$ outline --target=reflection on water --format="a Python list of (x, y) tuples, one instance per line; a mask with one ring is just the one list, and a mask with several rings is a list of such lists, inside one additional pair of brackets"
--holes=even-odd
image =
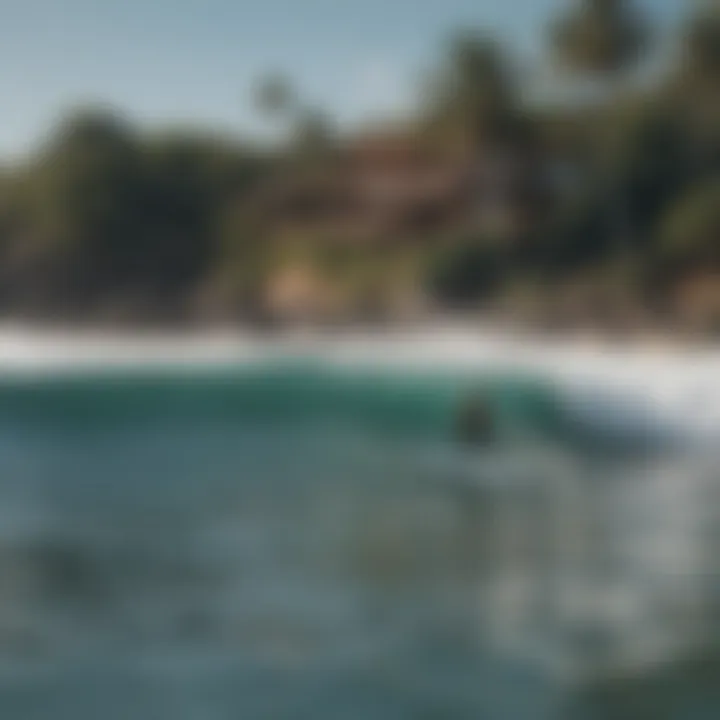
[(218, 718), (553, 718), (587, 711), (567, 702), (592, 679), (648, 669), (703, 648), (716, 629), (715, 463), (698, 455), (589, 456), (544, 444), (502, 445), (476, 452), (456, 448), (443, 437), (415, 439), (368, 434), (338, 421), (256, 423), (242, 417), (200, 418), (171, 411), (143, 422), (19, 423), (4, 417), (0, 437), (0, 715), (15, 718), (161, 718), (211, 720)]

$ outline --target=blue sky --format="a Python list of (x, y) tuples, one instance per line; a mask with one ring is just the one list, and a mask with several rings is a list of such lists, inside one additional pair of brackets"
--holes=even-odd
[[(120, 107), (132, 117), (147, 123), (212, 124), (223, 129), (258, 129), (248, 96), (254, 78), (269, 70), (283, 70), (292, 76), (308, 100), (329, 107), (341, 119), (349, 123), (381, 111), (394, 111), (407, 103), (423, 69), (430, 65), (447, 31), (467, 24), (500, 34), (525, 58), (538, 57), (546, 21), (569, 1), (563, 0), (0, 0), (0, 106), (3, 112), (0, 128), (0, 154), (22, 152), (38, 140), (65, 107), (96, 100)], [(681, 0), (641, 0), (664, 27), (675, 21), (685, 3)]]

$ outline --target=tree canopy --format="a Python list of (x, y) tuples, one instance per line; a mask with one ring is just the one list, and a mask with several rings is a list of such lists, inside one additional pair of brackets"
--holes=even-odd
[[(677, 37), (679, 50), (641, 84), (624, 86), (624, 93), (604, 93), (598, 104), (527, 100), (520, 63), (498, 39), (470, 29), (451, 35), (431, 70), (422, 103), (374, 143), (335, 122), (332, 114), (303, 98), (292, 78), (276, 73), (259, 80), (253, 98), (263, 118), (280, 124), (284, 131), (270, 144), (230, 137), (202, 128), (148, 130), (108, 107), (80, 107), (67, 114), (30, 157), (4, 166), (0, 179), (0, 312), (79, 316), (116, 312), (117, 306), (138, 306), (130, 314), (145, 317), (158, 310), (184, 319), (210, 306), (226, 317), (261, 313), (268, 290), (279, 282), (275, 274), (298, 278), (297, 262), (307, 278), (322, 278), (321, 289), (368, 308), (420, 292), (442, 306), (460, 308), (486, 305), (528, 282), (548, 297), (585, 278), (612, 284), (618, 267), (631, 267), (637, 283), (660, 268), (665, 281), (693, 267), (720, 265), (719, 236), (720, 178), (720, 11), (711, 5), (690, 12)], [(549, 30), (550, 53), (576, 76), (621, 80), (644, 56), (653, 28), (630, 0), (575, 0)]]

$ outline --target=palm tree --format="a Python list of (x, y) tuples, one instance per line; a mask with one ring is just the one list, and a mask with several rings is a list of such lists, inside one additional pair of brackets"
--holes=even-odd
[[(620, 89), (630, 70), (637, 64), (647, 43), (646, 27), (640, 16), (627, 0), (578, 0), (575, 6), (552, 27), (551, 42), (556, 58), (573, 74), (581, 78), (599, 82), (607, 88), (609, 94)], [(624, 252), (626, 239), (630, 234), (622, 187), (616, 187), (613, 193), (615, 199), (613, 203), (618, 244)]]
[(623, 75), (639, 58), (645, 46), (647, 38), (644, 23), (626, 0), (580, 0), (577, 6), (573, 9), (554, 26), (552, 34), (552, 43), (558, 59), (574, 73), (596, 78), (615, 79)]
[(332, 123), (325, 113), (313, 108), (307, 108), (297, 115), (293, 133), (293, 144), (296, 151), (301, 155), (307, 158), (322, 158), (331, 147), (334, 139), (334, 129)]
[(334, 131), (330, 118), (318, 108), (304, 103), (287, 77), (279, 74), (272, 74), (261, 79), (255, 87), (254, 100), (257, 110), (270, 121), (279, 124), (294, 155), (307, 159), (321, 157), (332, 144)]
[(701, 2), (685, 27), (682, 39), (682, 53), (678, 84), (686, 93), (690, 92), (705, 99), (717, 98), (720, 93), (720, 0), (709, 1)]
[(712, 84), (716, 89), (720, 81), (720, 2), (715, 1), (701, 3), (686, 29), (684, 40), (684, 69), (691, 79)]
[(275, 140), (284, 143), (291, 136), (300, 111), (298, 96), (290, 80), (284, 74), (274, 73), (260, 78), (255, 84), (252, 93), (252, 99), (257, 113), (266, 123), (266, 127)]
[(267, 118), (272, 119), (282, 118), (293, 112), (297, 101), (296, 94), (289, 79), (281, 74), (271, 74), (259, 79), (254, 89), (254, 103), (258, 111)]
[(716, 0), (705, 0), (697, 2), (697, 7), (685, 26), (681, 40), (681, 54), (679, 66), (670, 87), (673, 99), (681, 110), (688, 144), (688, 158), (693, 172), (707, 168), (712, 173), (717, 161), (717, 148), (720, 141), (720, 2)]
[(431, 122), (450, 134), (457, 134), (474, 145), (494, 140), (508, 127), (514, 104), (513, 94), (508, 70), (499, 48), (491, 41), (475, 34), (462, 33), (453, 37), (449, 45), (447, 56), (430, 89), (428, 115)]

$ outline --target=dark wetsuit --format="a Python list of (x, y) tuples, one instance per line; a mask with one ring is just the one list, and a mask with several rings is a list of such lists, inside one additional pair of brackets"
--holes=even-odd
[(455, 425), (455, 436), (458, 441), (467, 445), (484, 445), (492, 441), (496, 434), (496, 425), (490, 408), (486, 400), (480, 396), (472, 396), (464, 403), (457, 414)]

